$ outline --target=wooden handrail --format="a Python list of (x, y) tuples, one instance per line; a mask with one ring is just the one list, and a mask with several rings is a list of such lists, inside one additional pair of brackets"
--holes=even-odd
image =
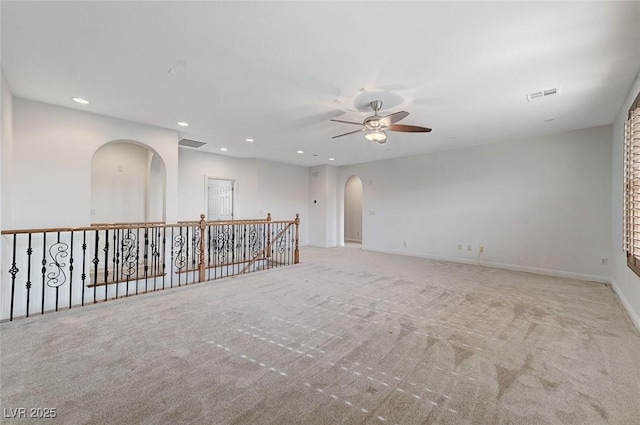
[[(83, 227), (34, 228), (30, 229), (20, 229), (2, 230), (0, 234), (7, 235), (33, 233), (48, 233), (67, 232), (90, 231), (109, 229), (155, 228), (164, 228), (181, 227), (189, 225), (194, 226), (199, 226), (202, 221), (184, 221), (173, 224), (168, 224), (160, 222), (123, 223), (105, 224), (101, 223)], [(226, 225), (261, 224), (267, 223), (267, 219), (249, 219), (245, 220), (219, 221), (204, 221), (205, 226)], [(271, 223), (291, 223), (293, 222), (285, 219), (280, 221), (271, 221)]]
[(152, 221), (150, 222), (125, 222), (103, 223), (91, 223), (90, 226), (95, 227), (115, 226), (140, 225), (162, 225), (167, 223), (164, 221)]

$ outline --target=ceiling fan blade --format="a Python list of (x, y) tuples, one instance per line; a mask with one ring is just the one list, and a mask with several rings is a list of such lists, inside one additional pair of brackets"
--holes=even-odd
[(347, 121), (334, 119), (330, 119), (330, 121), (343, 123), (359, 125), (363, 125), (362, 123)]
[(388, 130), (392, 131), (401, 132), (430, 132), (433, 130), (430, 128), (422, 127), (418, 126), (408, 125), (393, 124), (389, 126), (388, 125)]
[(378, 121), (383, 125), (388, 126), (397, 122), (405, 118), (409, 115), (409, 113), (405, 111), (398, 111), (400, 112), (393, 113), (384, 117), (383, 117)]
[(332, 139), (333, 139), (349, 135), (357, 133), (364, 131), (364, 129), (360, 129), (358, 130), (357, 130), (346, 133), (336, 136), (332, 137)]

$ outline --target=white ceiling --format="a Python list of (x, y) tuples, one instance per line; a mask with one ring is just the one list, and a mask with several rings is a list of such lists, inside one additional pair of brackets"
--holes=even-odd
[[(2, 2), (2, 66), (15, 96), (178, 130), (182, 136), (208, 143), (200, 149), (231, 156), (259, 158), (307, 166), (326, 164), (342, 165), (520, 138), (612, 123), (640, 68), (640, 2), (232, 2)], [(390, 133), (387, 145), (374, 145), (359, 134), (332, 140), (334, 136), (358, 127), (327, 121), (331, 118), (360, 121), (369, 114), (357, 111), (353, 102), (380, 90), (386, 98), (400, 100), (383, 106), (387, 113), (405, 109), (411, 114), (400, 123), (434, 128), (427, 134)], [(525, 94), (556, 87), (560, 94), (529, 103)], [(72, 96), (88, 98), (92, 103), (84, 107), (71, 101)], [(177, 126), (179, 120), (191, 123), (187, 129)]]

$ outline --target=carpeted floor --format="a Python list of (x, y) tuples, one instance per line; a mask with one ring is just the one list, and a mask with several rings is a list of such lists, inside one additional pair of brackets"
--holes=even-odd
[[(640, 337), (609, 287), (601, 284), (510, 271), (369, 252), (351, 247), (331, 249), (304, 248), (299, 265), (34, 317), (1, 324), (1, 402), (3, 423), (134, 424), (519, 424), (640, 424)], [(32, 408), (55, 408), (56, 419), (11, 419), (17, 408), (25, 408), (28, 417)]]

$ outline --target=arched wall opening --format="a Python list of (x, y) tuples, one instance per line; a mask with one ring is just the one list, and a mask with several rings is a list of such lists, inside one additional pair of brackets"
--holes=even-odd
[(157, 153), (142, 143), (128, 140), (116, 140), (103, 145), (94, 153), (91, 163), (91, 223), (112, 223), (158, 221), (165, 221), (166, 168), (164, 163)]
[(357, 243), (362, 243), (362, 206), (363, 190), (362, 181), (359, 177), (354, 175), (349, 178), (345, 183), (344, 192), (344, 242)]

